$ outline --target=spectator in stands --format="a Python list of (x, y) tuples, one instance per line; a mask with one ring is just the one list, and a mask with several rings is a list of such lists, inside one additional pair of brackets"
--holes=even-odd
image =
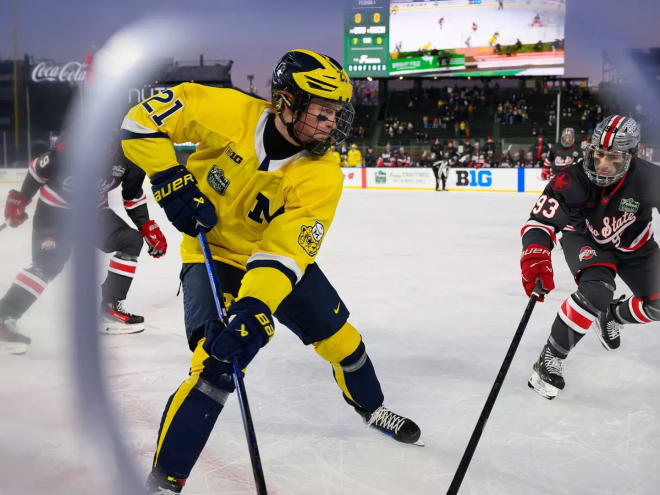
[(387, 143), (382, 153), (377, 162), (377, 167), (390, 167), (394, 166), (394, 161), (392, 149), (390, 143)]
[(361, 151), (358, 148), (357, 144), (353, 143), (350, 149), (347, 153), (347, 163), (348, 167), (362, 167), (363, 164)]
[(347, 161), (348, 149), (347, 144), (345, 141), (341, 143), (340, 153), (341, 161), (341, 166), (345, 166)]
[(369, 146), (365, 154), (364, 158), (364, 162), (366, 167), (376, 167), (378, 161), (378, 157), (373, 147)]
[(487, 136), (487, 139), (484, 147), (484, 151), (485, 151), (487, 155), (491, 151), (494, 155), (495, 148), (495, 144), (493, 141), (492, 136)]
[(549, 149), (548, 145), (544, 141), (543, 135), (539, 135), (536, 143), (532, 147), (530, 151), (532, 152), (532, 158), (534, 162), (535, 166), (540, 167), (546, 154), (548, 153)]
[(511, 168), (512, 166), (512, 161), (513, 161), (511, 156), (510, 149), (507, 149), (503, 154), (500, 161), (499, 167), (502, 168)]
[(396, 163), (395, 166), (400, 167), (410, 167), (412, 164), (412, 158), (410, 154), (406, 152), (404, 147), (400, 146), (395, 156)]
[(471, 139), (469, 137), (467, 138), (466, 138), (463, 145), (462, 156), (463, 156), (467, 155), (470, 160), (474, 152), (474, 148), (471, 143)]
[(330, 146), (330, 154), (333, 159), (336, 160), (337, 165), (341, 166), (341, 158), (340, 154), (337, 150), (335, 145)]
[(483, 165), (489, 167), (487, 168), (495, 167), (500, 166), (498, 165), (500, 164), (496, 163), (495, 158), (494, 151), (488, 150), (486, 152), (485, 161), (485, 165)]
[(448, 142), (446, 152), (450, 158), (451, 157), (453, 156), (458, 157), (458, 152), (454, 144), (453, 140), (450, 139)]
[(431, 145), (430, 150), (433, 153), (438, 157), (442, 156), (442, 146), (441, 146), (439, 138), (436, 138), (433, 144)]
[(519, 151), (515, 151), (512, 155), (512, 160), (511, 164), (512, 168), (519, 168), (523, 166), (523, 164), (520, 151), (518, 150)]

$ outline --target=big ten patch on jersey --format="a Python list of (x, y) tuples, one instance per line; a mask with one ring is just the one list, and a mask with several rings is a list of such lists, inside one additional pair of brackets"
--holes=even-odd
[(211, 188), (221, 195), (225, 195), (232, 182), (230, 177), (234, 172), (233, 168), (245, 165), (245, 159), (246, 153), (240, 151), (235, 143), (230, 142), (216, 159), (212, 160), (212, 164), (206, 176), (206, 180)]

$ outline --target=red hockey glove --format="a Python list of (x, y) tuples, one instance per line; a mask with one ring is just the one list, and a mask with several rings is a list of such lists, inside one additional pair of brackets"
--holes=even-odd
[[(554, 289), (553, 271), (551, 259), (551, 252), (547, 247), (537, 244), (533, 244), (528, 247), (522, 253), (521, 260), (522, 282), (523, 286), (528, 297), (531, 296), (535, 286), (536, 280), (540, 278), (544, 290), (547, 293)], [(542, 301), (545, 299), (542, 294), (537, 300)]]
[(27, 213), (25, 211), (26, 206), (28, 205), (29, 201), (23, 194), (15, 190), (10, 190), (7, 199), (5, 207), (5, 218), (9, 226), (13, 228), (17, 227), (23, 223), (28, 217)]
[(154, 220), (149, 220), (143, 224), (139, 231), (147, 243), (149, 256), (150, 255), (155, 258), (158, 258), (165, 254), (167, 249), (167, 244), (166, 239), (162, 232)]

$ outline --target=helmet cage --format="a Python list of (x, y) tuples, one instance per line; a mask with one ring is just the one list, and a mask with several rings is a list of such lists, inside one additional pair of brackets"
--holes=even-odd
[(575, 142), (575, 130), (572, 128), (565, 128), (562, 132), (560, 139), (560, 143), (564, 148), (568, 148), (572, 146)]
[[(351, 103), (322, 98), (305, 92), (301, 90), (294, 95), (287, 91), (274, 91), (274, 97), (276, 110), (280, 118), (285, 125), (290, 136), (307, 151), (316, 155), (324, 155), (331, 146), (339, 144), (346, 140), (350, 134), (355, 112)], [(297, 126), (304, 114), (308, 112), (312, 99), (323, 106), (324, 102), (331, 104), (334, 115), (335, 127), (327, 133), (324, 139), (312, 139), (319, 131), (318, 125), (312, 126), (305, 122), (301, 126)], [(291, 122), (286, 122), (282, 117), (283, 105), (291, 110), (293, 117)], [(327, 120), (321, 111), (319, 114), (313, 114), (316, 118), (318, 123)], [(341, 105), (340, 109), (336, 109), (337, 104)]]
[[(591, 181), (598, 186), (605, 187), (615, 184), (628, 172), (634, 153), (614, 150), (605, 150), (594, 144), (588, 144), (584, 153), (583, 167), (586, 174)], [(604, 173), (598, 171), (598, 167), (602, 160), (606, 160), (612, 165), (613, 169), (611, 173)]]

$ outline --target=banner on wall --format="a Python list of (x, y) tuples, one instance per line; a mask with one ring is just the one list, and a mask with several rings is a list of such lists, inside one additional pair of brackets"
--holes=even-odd
[(432, 171), (426, 168), (369, 168), (365, 170), (367, 174), (366, 181), (366, 188), (397, 189), (434, 189), (435, 180)]
[(353, 188), (363, 188), (363, 176), (366, 169), (358, 168), (342, 168), (343, 173), (344, 177), (344, 187)]
[[(548, 182), (541, 179), (541, 169), (497, 169), (451, 168), (447, 182), (447, 189), (454, 191), (506, 192), (517, 192), (540, 193)], [(364, 169), (344, 168), (344, 187), (355, 188), (413, 190), (435, 190), (435, 178), (431, 169), (427, 168), (368, 168)]]

